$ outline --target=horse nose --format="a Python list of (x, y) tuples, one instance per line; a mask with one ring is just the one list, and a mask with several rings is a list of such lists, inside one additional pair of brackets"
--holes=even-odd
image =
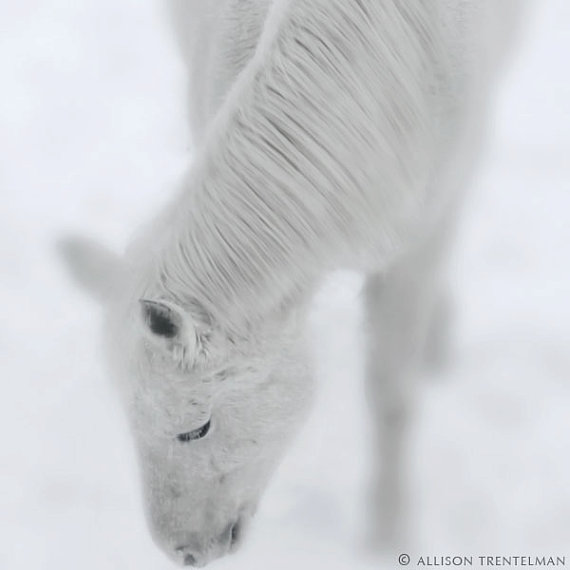
[(194, 567), (202, 567), (206, 565), (207, 561), (204, 557), (201, 556), (199, 552), (191, 547), (180, 547), (176, 549), (179, 556), (178, 560), (182, 563), (183, 566)]
[(221, 556), (228, 553), (233, 546), (238, 542), (240, 533), (240, 521), (236, 521), (228, 525), (218, 537), (213, 544), (213, 548), (209, 548), (206, 552), (202, 552), (198, 549), (191, 546), (183, 546), (176, 549), (180, 554), (183, 565), (191, 567), (203, 567), (210, 561)]
[(217, 553), (215, 554), (211, 552), (202, 554), (197, 550), (188, 549), (184, 547), (177, 549), (181, 556), (180, 560), (181, 560), (183, 566), (198, 568), (201, 568), (205, 566), (212, 560), (224, 554), (223, 552)]

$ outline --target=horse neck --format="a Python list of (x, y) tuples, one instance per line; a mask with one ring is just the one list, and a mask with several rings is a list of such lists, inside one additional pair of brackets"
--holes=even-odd
[[(404, 2), (373, 3), (366, 9), (343, 0), (317, 0), (296, 3), (284, 14), (270, 15), (255, 55), (237, 79), (208, 130), (204, 145), (175, 209), (158, 265), (160, 284), (174, 298), (196, 300), (217, 320), (231, 327), (257, 320), (307, 297), (325, 272), (356, 256), (363, 246), (372, 246), (380, 263), (400, 241), (402, 229), (398, 224), (415, 216), (425, 184), (430, 157), (433, 108), (430, 103), (437, 72), (437, 38), (429, 38), (428, 10), (417, 8), (411, 16)], [(402, 37), (406, 37), (406, 50), (401, 51)]]

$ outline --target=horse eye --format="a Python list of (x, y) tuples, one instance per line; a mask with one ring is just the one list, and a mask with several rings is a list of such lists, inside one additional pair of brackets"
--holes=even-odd
[(206, 436), (210, 429), (211, 420), (208, 420), (208, 422), (202, 426), (190, 432), (185, 433), (177, 435), (178, 441), (183, 442), (187, 442), (200, 439)]

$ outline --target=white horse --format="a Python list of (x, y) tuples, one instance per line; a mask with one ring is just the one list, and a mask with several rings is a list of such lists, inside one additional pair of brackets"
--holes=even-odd
[(376, 425), (376, 470), (373, 476), (374, 535), (380, 544), (396, 546), (403, 531), (402, 451), (412, 398), (413, 371), (427, 335), (441, 335), (444, 311), (438, 270), (455, 217), (456, 204), (476, 159), (493, 78), (513, 0), (177, 0), (172, 6), (180, 46), (191, 76), (191, 119), (198, 152), (181, 192), (120, 259), (87, 242), (69, 241), (64, 249), (78, 279), (105, 303), (109, 354), (128, 410), (140, 459), (149, 521), (155, 540), (170, 557), (182, 564), (200, 566), (235, 549), (285, 448), (306, 416), (313, 383), (305, 333), (306, 308), (320, 280), (334, 268), (351, 267), (368, 273), (365, 298), (369, 329), (367, 383)]

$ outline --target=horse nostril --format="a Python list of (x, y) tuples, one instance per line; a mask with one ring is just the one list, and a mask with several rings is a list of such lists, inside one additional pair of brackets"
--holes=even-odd
[(196, 564), (196, 558), (191, 554), (186, 554), (184, 558), (184, 565), (187, 566), (195, 566)]
[(241, 528), (240, 521), (238, 521), (232, 526), (230, 535), (231, 537), (231, 546), (233, 546), (239, 541), (241, 534)]

